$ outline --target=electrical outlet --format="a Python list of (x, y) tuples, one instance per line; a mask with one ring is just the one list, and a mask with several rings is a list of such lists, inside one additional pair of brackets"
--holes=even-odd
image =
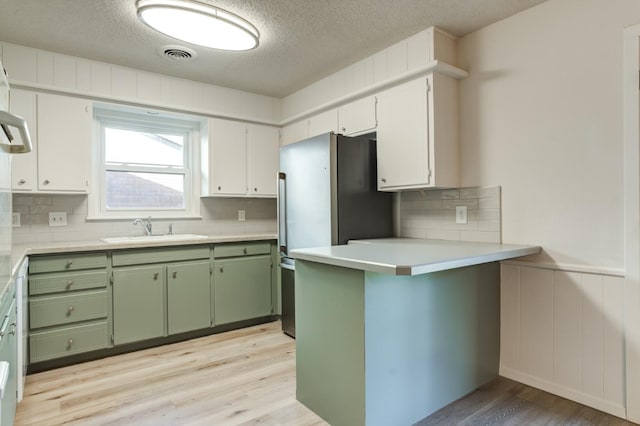
[(66, 226), (67, 224), (67, 217), (66, 212), (50, 212), (49, 215), (49, 227)]
[(21, 227), (21, 218), (20, 213), (12, 213), (12, 227), (17, 228), (17, 227)]
[(466, 224), (468, 223), (467, 214), (467, 206), (456, 206), (456, 224)]
[(243, 222), (244, 222), (246, 217), (245, 212), (246, 214), (245, 210), (238, 210), (238, 221)]

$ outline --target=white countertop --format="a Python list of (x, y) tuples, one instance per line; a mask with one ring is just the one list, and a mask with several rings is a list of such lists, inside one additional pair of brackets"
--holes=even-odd
[(389, 238), (387, 239), (365, 240), (352, 241), (347, 245), (291, 250), (293, 258), (361, 270), (396, 275), (416, 275), (503, 260), (540, 253), (541, 246), (436, 240), (401, 238)]
[(39, 254), (51, 254), (73, 252), (95, 251), (155, 247), (166, 247), (187, 245), (250, 241), (273, 240), (277, 238), (277, 234), (235, 234), (233, 235), (224, 235), (208, 236), (204, 238), (151, 241), (145, 240), (136, 241), (133, 239), (125, 242), (113, 243), (106, 243), (100, 240), (85, 241), (34, 243), (17, 245), (12, 246), (12, 253), (13, 273), (14, 275), (20, 263), (25, 256)]

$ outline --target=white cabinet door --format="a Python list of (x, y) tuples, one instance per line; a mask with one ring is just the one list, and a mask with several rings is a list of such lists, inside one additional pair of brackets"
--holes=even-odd
[(82, 99), (45, 94), (38, 94), (37, 103), (38, 159), (38, 187), (39, 191), (82, 192), (87, 192), (92, 136), (92, 105), (90, 101)]
[(306, 139), (308, 136), (308, 120), (303, 120), (296, 122), (292, 123), (285, 126), (281, 129), (281, 140), (280, 142), (282, 146), (302, 140)]
[(309, 118), (308, 123), (308, 137), (313, 137), (322, 134), (326, 133), (331, 132), (337, 133), (338, 125), (338, 109), (331, 109), (333, 110), (326, 111), (316, 115)]
[[(36, 111), (36, 93), (17, 89), (12, 89), (10, 96), (10, 109), (13, 113), (22, 117), (26, 120), (30, 134), (32, 143), (32, 151), (29, 153), (12, 156), (12, 189), (17, 192), (26, 191), (35, 191), (37, 187), (37, 136)], [(22, 144), (22, 140), (18, 132), (12, 132), (15, 138), (17, 143)]]
[(362, 134), (374, 131), (377, 125), (376, 114), (376, 96), (371, 96), (350, 103), (340, 107), (338, 110), (338, 132), (344, 135), (353, 135)]
[(277, 173), (279, 169), (279, 129), (275, 127), (256, 125), (248, 125), (247, 147), (248, 151), (247, 160), (247, 164), (249, 187), (248, 196), (276, 197), (277, 181)]
[(378, 169), (378, 190), (394, 190), (415, 187), (425, 187), (430, 185), (430, 156), (432, 152), (430, 148), (432, 142), (429, 137), (428, 82), (429, 77), (425, 77), (399, 85), (380, 93), (378, 97), (377, 157)]
[(209, 119), (209, 176), (213, 180), (209, 181), (210, 195), (244, 195), (247, 191), (246, 166), (247, 144), (247, 129), (246, 124), (233, 121), (217, 119)]

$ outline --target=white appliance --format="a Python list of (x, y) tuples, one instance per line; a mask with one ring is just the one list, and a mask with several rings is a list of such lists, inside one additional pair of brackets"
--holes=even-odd
[[(5, 70), (0, 62), (0, 289), (9, 288), (12, 278), (12, 204), (11, 181), (11, 155), (31, 152), (31, 142), (26, 122), (23, 118), (9, 112), (10, 98), (9, 85)], [(24, 381), (22, 355), (19, 360), (17, 351), (10, 353), (3, 352), (0, 361), (5, 363), (0, 365), (7, 369), (7, 375), (0, 377), (0, 385), (4, 376), (12, 383), (7, 383), (0, 390), (0, 395), (6, 398), (3, 389), (19, 389), (17, 394), (21, 395)], [(22, 326), (15, 327), (16, 324), (9, 324), (10, 333), (15, 334), (18, 342), (23, 342)], [(20, 286), (17, 295), (18, 300), (22, 301), (22, 286)], [(14, 417), (3, 410), (1, 418)], [(14, 313), (8, 312), (5, 316), (15, 318)], [(16, 309), (16, 303), (12, 302), (10, 311)], [(14, 132), (21, 137), (18, 141), (14, 136)], [(16, 408), (12, 404), (12, 411)], [(4, 335), (8, 336), (5, 331)]]

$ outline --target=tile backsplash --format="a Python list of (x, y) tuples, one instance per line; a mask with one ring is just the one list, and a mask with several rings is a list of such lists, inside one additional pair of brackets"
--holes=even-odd
[[(49, 242), (88, 241), (108, 237), (140, 235), (144, 232), (140, 226), (133, 226), (132, 220), (109, 220), (87, 221), (88, 206), (86, 195), (13, 194), (13, 211), (21, 214), (21, 227), (13, 229), (13, 244), (27, 244), (33, 242)], [(177, 234), (186, 233), (213, 235), (276, 233), (276, 199), (240, 198), (201, 198), (201, 219), (152, 219), (154, 233), (167, 233), (171, 223), (173, 227), (173, 232)], [(49, 227), (49, 212), (67, 212), (67, 226), (57, 227)], [(243, 222), (238, 222), (238, 210), (245, 210), (247, 219)]]
[[(501, 187), (487, 187), (485, 188), (465, 188), (438, 190), (408, 191), (400, 193), (400, 237), (425, 238), (464, 241), (501, 242)], [(456, 224), (456, 206), (467, 206), (467, 224)]]

